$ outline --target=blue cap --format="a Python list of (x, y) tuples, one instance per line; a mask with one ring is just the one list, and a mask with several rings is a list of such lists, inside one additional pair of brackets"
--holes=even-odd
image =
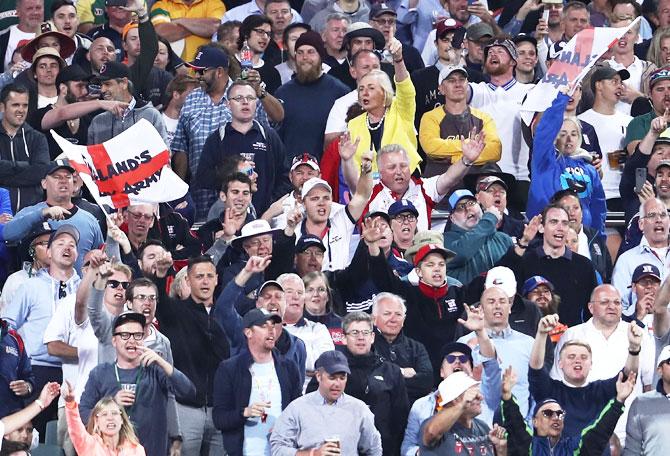
[(330, 350), (322, 353), (317, 359), (314, 364), (315, 369), (323, 369), (330, 375), (343, 372), (349, 374), (351, 373), (347, 359), (343, 353), (335, 350)]
[(521, 291), (521, 295), (525, 296), (536, 288), (541, 285), (545, 285), (552, 291), (555, 289), (552, 283), (542, 276), (537, 275), (531, 277), (525, 281), (522, 287)]
[(468, 197), (472, 199), (477, 200), (473, 194), (470, 190), (462, 189), (458, 189), (451, 194), (448, 201), (450, 206), (453, 210), (459, 201), (463, 198)]
[(281, 323), (281, 318), (278, 314), (270, 313), (264, 309), (254, 308), (246, 313), (242, 319), (242, 323), (244, 328), (250, 328), (253, 326), (263, 326), (266, 322), (270, 320), (277, 324)]
[(227, 68), (229, 67), (229, 60), (227, 54), (222, 50), (213, 46), (205, 46), (196, 55), (195, 59), (190, 62), (183, 63), (188, 67), (197, 70), (203, 70), (209, 68), (216, 68), (220, 67)]
[(560, 403), (555, 399), (551, 398), (547, 398), (537, 403), (534, 409), (533, 413), (533, 417), (535, 417), (541, 408), (542, 407), (547, 404), (551, 403), (555, 403), (562, 407)]
[(297, 242), (295, 248), (295, 253), (300, 253), (304, 252), (308, 248), (314, 246), (319, 247), (324, 253), (326, 249), (320, 237), (312, 234), (308, 234), (302, 236)]
[(646, 276), (652, 277), (656, 279), (660, 282), (661, 280), (659, 269), (653, 264), (644, 263), (637, 266), (633, 273), (631, 282), (636, 283)]
[(388, 212), (389, 217), (393, 218), (399, 214), (405, 212), (412, 212), (417, 218), (419, 214), (418, 211), (411, 201), (404, 199), (395, 202), (389, 207)]

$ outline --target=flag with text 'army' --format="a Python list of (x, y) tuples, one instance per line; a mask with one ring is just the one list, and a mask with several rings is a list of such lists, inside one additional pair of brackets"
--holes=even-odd
[(134, 125), (113, 138), (101, 144), (84, 146), (72, 144), (51, 130), (52, 135), (65, 154), (73, 168), (77, 171), (93, 196), (101, 207), (107, 206), (121, 209), (132, 204), (169, 202), (184, 196), (188, 190), (188, 185), (177, 176), (169, 166), (170, 160), (169, 150), (157, 130), (146, 119), (142, 119)]

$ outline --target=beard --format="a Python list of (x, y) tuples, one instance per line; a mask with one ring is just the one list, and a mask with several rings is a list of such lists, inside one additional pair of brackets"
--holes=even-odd
[(509, 71), (511, 64), (506, 64), (500, 63), (498, 64), (493, 66), (487, 65), (485, 66), (485, 70), (488, 75), (493, 76), (500, 76), (505, 74)]
[(311, 83), (319, 79), (321, 75), (321, 64), (310, 66), (304, 65), (298, 65), (296, 68), (296, 78), (298, 82), (302, 84), (306, 84)]

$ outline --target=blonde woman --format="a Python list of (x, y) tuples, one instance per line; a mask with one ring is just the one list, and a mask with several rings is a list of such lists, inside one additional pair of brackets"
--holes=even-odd
[(90, 456), (107, 456), (111, 455), (122, 456), (145, 456), (146, 454), (135, 433), (133, 426), (123, 408), (119, 406), (111, 396), (105, 397), (98, 401), (92, 411), (88, 426), (84, 426), (79, 413), (79, 409), (74, 397), (74, 389), (67, 380), (62, 388), (65, 402), (66, 418), (68, 427), (68, 431), (74, 447), (78, 454)]

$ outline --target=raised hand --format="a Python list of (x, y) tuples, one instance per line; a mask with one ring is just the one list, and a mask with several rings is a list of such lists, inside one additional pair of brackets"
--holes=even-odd
[(383, 236), (378, 219), (366, 218), (363, 222), (361, 236), (367, 245), (373, 244), (379, 241)]
[(160, 278), (164, 278), (167, 274), (168, 270), (173, 266), (173, 260), (170, 252), (164, 251), (166, 252), (161, 252), (157, 255), (156, 260), (153, 267), (156, 277)]
[(524, 230), (521, 241), (526, 244), (532, 241), (536, 236), (540, 226), (542, 222), (542, 218), (540, 214), (538, 214), (531, 219), (527, 225), (526, 223)]
[(360, 141), (360, 137), (357, 137), (355, 141), (352, 142), (351, 136), (349, 132), (345, 131), (340, 137), (339, 146), (339, 153), (342, 160), (347, 161), (353, 158), (359, 145)]
[(112, 100), (100, 100), (100, 107), (104, 110), (110, 113), (116, 117), (121, 118), (127, 108), (128, 108), (129, 104), (124, 102)]
[(48, 407), (51, 403), (60, 393), (61, 389), (60, 385), (56, 382), (49, 382), (44, 385), (41, 392), (39, 396), (39, 400), (41, 400), (45, 407)]
[(287, 226), (293, 231), (300, 224), (303, 219), (302, 205), (296, 204), (294, 208), (287, 214), (287, 220), (286, 218)]
[(24, 380), (16, 380), (9, 382), (9, 388), (15, 395), (20, 396), (28, 396), (31, 392), (31, 387), (30, 383)]
[(0, 214), (0, 224), (4, 224), (12, 220), (13, 218), (12, 214), (7, 213), (4, 213)]
[(549, 334), (559, 323), (559, 318), (558, 314), (551, 314), (543, 317), (539, 322), (538, 327), (538, 331), (537, 329), (538, 334)]
[(494, 424), (488, 435), (491, 442), (496, 448), (497, 452), (501, 451), (499, 447), (507, 447), (507, 433), (505, 428), (496, 424)]
[[(61, 388), (61, 393), (65, 402), (71, 402), (75, 400), (74, 388), (71, 383), (67, 380), (65, 380)], [(48, 386), (48, 384), (44, 387)], [(40, 398), (42, 400), (41, 395)], [(46, 402), (45, 405), (46, 407)]]
[(373, 166), (372, 165), (373, 155), (372, 151), (366, 151), (362, 153), (361, 158), (361, 175), (367, 175), (371, 173), (372, 171)]
[(57, 206), (46, 207), (46, 208), (42, 209), (42, 215), (43, 219), (48, 220), (63, 220), (67, 216), (71, 215), (71, 212), (61, 207)]
[(250, 273), (260, 273), (264, 271), (269, 265), (271, 261), (272, 256), (263, 257), (255, 256), (251, 256), (247, 261), (245, 265), (244, 270)]
[(123, 251), (123, 252), (128, 253), (131, 251), (131, 247), (130, 242), (126, 234), (117, 226), (113, 224), (108, 224), (108, 236), (119, 244)]
[(502, 397), (505, 401), (511, 399), (512, 395), (512, 390), (514, 386), (517, 382), (517, 376), (513, 369), (511, 365), (503, 372), (502, 383)]
[(631, 395), (635, 387), (637, 374), (634, 372), (630, 372), (626, 380), (623, 380), (623, 374), (624, 373), (620, 372), (616, 384), (616, 392), (617, 390), (616, 398), (620, 403), (624, 403), (627, 398)]
[(641, 347), (643, 333), (643, 329), (639, 327), (635, 321), (631, 321), (629, 325), (628, 335), (629, 347), (629, 351), (639, 351)]
[(224, 211), (223, 230), (224, 234), (224, 238), (231, 239), (242, 227), (246, 218), (246, 214), (242, 213), (238, 214), (239, 213), (234, 212), (232, 208), (226, 208)]
[(469, 132), (468, 138), (461, 138), (461, 147), (463, 158), (467, 160), (470, 163), (475, 162), (479, 157), (485, 146), (485, 135), (483, 131), (479, 131), (475, 128)]
[(403, 57), (402, 52), (402, 45), (400, 41), (395, 37), (396, 27), (394, 24), (389, 31), (389, 39), (385, 47), (391, 54), (394, 62), (398, 61), (402, 61)]
[(465, 305), (464, 307), (467, 315), (467, 320), (460, 319), (459, 317), (458, 322), (466, 328), (471, 331), (477, 332), (484, 329), (484, 316), (483, 311), (481, 307), (477, 307)]

